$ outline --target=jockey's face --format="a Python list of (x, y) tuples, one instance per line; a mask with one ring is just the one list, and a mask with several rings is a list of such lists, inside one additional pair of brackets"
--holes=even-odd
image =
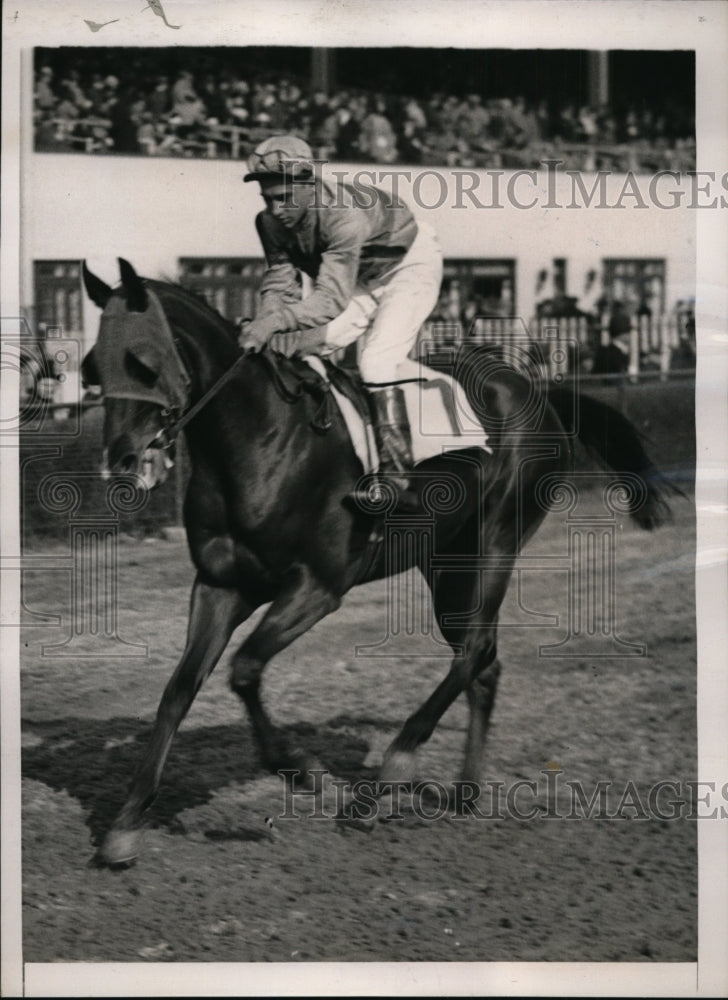
[(283, 182), (277, 179), (261, 182), (261, 192), (265, 202), (267, 211), (276, 218), (287, 228), (292, 229), (296, 227), (303, 217), (313, 200), (315, 192), (314, 185), (310, 184)]

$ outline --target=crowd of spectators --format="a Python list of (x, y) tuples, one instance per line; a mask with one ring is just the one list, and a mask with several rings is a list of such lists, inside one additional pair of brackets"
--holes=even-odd
[(225, 69), (195, 73), (185, 68), (171, 74), (124, 72), (120, 64), (111, 75), (58, 67), (48, 57), (36, 70), (34, 116), (36, 150), (176, 156), (244, 158), (262, 136), (287, 131), (306, 137), (318, 155), (327, 160), (481, 167), (537, 167), (542, 159), (556, 155), (570, 167), (626, 170), (691, 169), (695, 161), (694, 122), (688, 114), (663, 114), (647, 107), (632, 107), (619, 114), (607, 108), (570, 105), (552, 109), (545, 100), (530, 106), (523, 97), (490, 97), (476, 93), (460, 95), (438, 92), (425, 97), (339, 89), (330, 95), (321, 90), (308, 91), (302, 80), (265, 74), (244, 76)]

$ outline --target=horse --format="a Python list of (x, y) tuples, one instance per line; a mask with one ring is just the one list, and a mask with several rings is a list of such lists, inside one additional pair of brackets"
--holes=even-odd
[[(139, 277), (130, 263), (119, 258), (121, 284), (114, 290), (82, 265), (85, 289), (102, 314), (98, 340), (81, 365), (84, 382), (103, 388), (105, 474), (142, 475), (149, 489), (164, 479), (166, 446), (183, 425), (191, 470), (184, 503), (184, 521), (194, 574), (185, 649), (162, 695), (151, 736), (122, 807), (97, 852), (98, 862), (111, 866), (130, 865), (140, 852), (146, 812), (157, 792), (170, 745), (195, 696), (225, 650), (234, 630), (263, 604), (270, 607), (231, 658), (230, 686), (246, 706), (263, 763), (273, 772), (309, 774), (315, 763), (302, 747), (290, 744), (270, 719), (260, 695), (262, 673), (269, 660), (337, 608), (349, 588), (416, 565), (429, 585), (436, 621), (453, 654), (449, 670), (424, 703), (405, 722), (383, 757), (380, 781), (413, 781), (417, 749), (429, 738), (446, 709), (464, 692), (470, 706), (462, 771), (463, 780), (478, 781), (501, 666), (497, 652), (497, 617), (519, 552), (544, 519), (552, 502), (542, 482), (570, 468), (570, 435), (576, 434), (605, 466), (628, 478), (641, 477), (642, 489), (628, 491), (628, 511), (639, 526), (649, 530), (669, 519), (670, 485), (651, 461), (634, 426), (614, 408), (585, 396), (578, 399), (579, 419), (574, 418), (572, 392), (555, 386), (544, 388), (482, 348), (462, 349), (458, 377), (489, 436), (492, 455), (477, 447), (440, 455), (419, 464), (414, 482), (422, 501), (434, 514), (434, 540), (430, 546), (409, 546), (402, 531), (381, 545), (383, 513), (355, 510), (343, 501), (361, 480), (362, 469), (341, 416), (335, 408), (322, 420), (320, 395), (291, 388), (290, 374), (308, 368), (303, 361), (270, 351), (241, 351), (237, 329), (194, 293), (171, 283)], [(431, 553), (453, 557), (453, 570), (433, 567)], [(450, 502), (433, 503), (433, 496), (450, 490)], [(521, 418), (526, 410), (537, 415), (536, 425)], [(467, 557), (475, 551), (482, 557), (475, 566)]]

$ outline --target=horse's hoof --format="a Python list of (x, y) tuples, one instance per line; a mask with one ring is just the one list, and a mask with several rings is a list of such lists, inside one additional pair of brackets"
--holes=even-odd
[(111, 867), (131, 865), (140, 854), (143, 838), (143, 830), (110, 830), (97, 854), (98, 862)]
[(336, 814), (335, 821), (338, 829), (343, 830), (353, 830), (363, 833), (372, 833), (377, 825), (377, 819), (376, 815), (369, 815), (363, 816), (357, 815), (356, 802), (351, 802), (348, 807)]
[(274, 771), (280, 774), (289, 785), (306, 790), (322, 791), (323, 787), (323, 777), (327, 772), (321, 763), (313, 757), (304, 753), (292, 753), (277, 761), (274, 766)]

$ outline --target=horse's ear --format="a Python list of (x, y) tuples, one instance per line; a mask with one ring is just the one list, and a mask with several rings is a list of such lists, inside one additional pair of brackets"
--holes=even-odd
[(88, 269), (85, 260), (82, 263), (82, 273), (84, 285), (87, 293), (89, 297), (99, 308), (104, 309), (112, 294), (112, 289)]
[(147, 293), (141, 278), (139, 277), (130, 263), (124, 259), (118, 257), (118, 260), (123, 287), (126, 293), (126, 297), (127, 309), (132, 312), (143, 312), (147, 309), (148, 300)]
[(161, 359), (158, 353), (151, 344), (136, 344), (126, 349), (125, 355), (125, 366), (130, 374), (147, 385), (153, 385), (157, 380), (161, 372)]
[(101, 382), (95, 356), (94, 350), (92, 347), (82, 362), (81, 369), (82, 382), (84, 387), (93, 386), (99, 386)]

